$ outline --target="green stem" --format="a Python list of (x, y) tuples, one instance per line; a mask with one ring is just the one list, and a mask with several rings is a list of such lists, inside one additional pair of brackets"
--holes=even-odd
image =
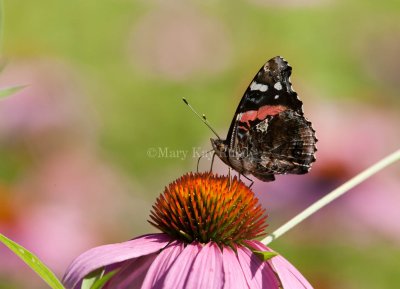
[(322, 198), (313, 204), (276, 230), (261, 241), (263, 244), (267, 245), (274, 240), (278, 238), (288, 231), (325, 206), (365, 180), (396, 161), (400, 160), (400, 149), (399, 149), (357, 175)]

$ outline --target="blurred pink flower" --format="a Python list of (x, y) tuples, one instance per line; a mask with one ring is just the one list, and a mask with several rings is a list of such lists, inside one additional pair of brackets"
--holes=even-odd
[[(142, 229), (143, 225), (139, 218), (135, 219), (128, 224), (126, 220), (132, 210), (138, 215), (146, 213), (150, 205), (140, 198), (129, 197), (128, 193), (131, 189), (131, 182), (124, 178), (123, 174), (102, 160), (95, 154), (96, 150), (87, 148), (69, 147), (41, 158), (40, 162), (34, 164), (32, 168), (27, 168), (26, 173), (13, 184), (14, 193), (12, 198), (17, 205), (15, 211), (14, 226), (2, 232), (36, 253), (56, 272), (63, 272), (73, 256), (86, 249), (95, 245), (101, 240), (105, 241), (112, 237), (123, 236), (124, 230), (133, 226), (138, 230)], [(119, 226), (113, 226), (116, 222)]]
[(3, 83), (9, 85), (23, 84), (27, 86), (16, 94), (2, 101), (0, 107), (0, 141), (5, 144), (20, 145), (28, 145), (32, 148), (48, 150), (61, 142), (70, 142), (78, 138), (88, 140), (95, 133), (90, 108), (85, 100), (83, 86), (79, 74), (68, 65), (59, 60), (49, 59), (33, 59), (22, 61), (16, 61), (6, 67), (0, 78)]
[[(0, 231), (40, 256), (43, 261), (57, 273), (63, 272), (73, 256), (93, 246), (102, 240), (106, 241), (113, 237), (123, 236), (126, 226), (135, 226), (138, 231), (144, 228), (138, 217), (128, 224), (124, 221), (133, 209), (137, 215), (146, 212), (150, 205), (140, 198), (129, 197), (128, 192), (132, 191), (132, 181), (105, 159), (96, 143), (95, 124), (76, 71), (61, 61), (49, 59), (37, 59), (9, 65), (1, 76), (2, 83), (9, 85), (18, 84), (28, 84), (25, 89), (0, 103), (0, 146), (8, 153), (24, 160), (8, 186), (10, 192), (4, 197), (12, 205), (12, 211), (8, 210), (0, 213)], [(0, 274), (11, 272), (18, 276), (24, 265), (20, 262), (14, 262), (12, 256), (8, 255), (5, 262), (0, 261)], [(119, 226), (111, 225), (118, 222)], [(0, 189), (0, 201), (2, 196)]]
[(69, 266), (63, 279), (66, 289), (77, 289), (88, 274), (101, 268), (107, 272), (118, 270), (103, 288), (131, 288), (229, 288), (312, 289), (311, 285), (290, 263), (280, 256), (274, 256), (264, 261), (254, 251), (273, 251), (257, 241), (251, 241), (262, 234), (266, 226), (265, 210), (260, 206), (252, 191), (236, 178), (219, 177), (208, 173), (202, 174), (187, 174), (169, 185), (153, 207), (150, 223), (165, 233), (145, 235), (126, 242), (97, 247), (82, 254)]
[(228, 66), (231, 54), (231, 47), (229, 38), (221, 21), (203, 13), (198, 9), (187, 2), (181, 2), (177, 3), (169, 2), (167, 4), (160, 2), (158, 7), (137, 21), (132, 32), (132, 36), (129, 37), (128, 54), (132, 60), (131, 62), (135, 67), (139, 65), (142, 72), (145, 71), (175, 80), (181, 80), (203, 72), (214, 74), (224, 69)]

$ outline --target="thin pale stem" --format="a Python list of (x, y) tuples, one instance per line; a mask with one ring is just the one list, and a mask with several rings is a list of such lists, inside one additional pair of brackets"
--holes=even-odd
[(276, 230), (261, 241), (263, 243), (266, 245), (278, 238), (288, 231), (325, 206), (334, 200), (347, 192), (368, 178), (400, 159), (400, 149), (399, 149), (357, 175), (322, 198), (313, 204)]

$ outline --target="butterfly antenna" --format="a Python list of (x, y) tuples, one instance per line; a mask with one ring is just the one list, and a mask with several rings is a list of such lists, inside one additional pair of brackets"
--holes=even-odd
[(212, 127), (208, 121), (204, 113), (201, 117), (200, 115), (188, 102), (184, 97), (182, 99), (185, 104), (192, 110), (192, 112), (196, 114), (202, 121), (217, 137), (217, 138), (221, 140), (221, 138), (220, 137)]

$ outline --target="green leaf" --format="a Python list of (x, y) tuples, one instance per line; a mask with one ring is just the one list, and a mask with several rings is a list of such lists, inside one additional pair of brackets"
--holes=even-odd
[(13, 241), (9, 239), (2, 234), (0, 234), (0, 241), (18, 256), (52, 288), (55, 289), (65, 289), (61, 282), (57, 278), (53, 272), (45, 265), (39, 260), (39, 258), (24, 248)]
[(100, 278), (101, 279), (96, 280), (92, 287), (89, 289), (99, 289), (103, 288), (104, 285), (116, 274), (118, 270), (114, 270), (114, 271), (109, 272)]
[(91, 289), (94, 283), (99, 279), (101, 279), (104, 273), (104, 268), (100, 268), (90, 273), (84, 278), (82, 282), (81, 289)]
[(267, 261), (276, 256), (279, 255), (278, 253), (269, 251), (253, 251), (253, 253), (257, 255), (257, 256), (261, 258), (262, 261)]
[(119, 269), (109, 272), (104, 275), (104, 268), (100, 268), (100, 269), (94, 271), (87, 275), (83, 280), (81, 287), (81, 289), (101, 289), (110, 279), (118, 270)]
[(26, 85), (17, 85), (19, 86), (14, 86), (6, 88), (0, 89), (0, 98), (6, 97), (11, 95), (26, 87)]

